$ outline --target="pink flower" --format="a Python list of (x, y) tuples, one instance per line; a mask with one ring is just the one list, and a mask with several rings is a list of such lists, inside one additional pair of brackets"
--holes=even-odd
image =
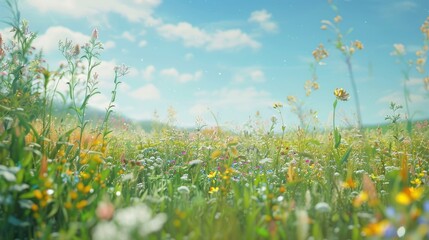
[(100, 202), (96, 210), (96, 214), (98, 218), (104, 220), (108, 220), (112, 219), (113, 215), (115, 211), (115, 208), (113, 204), (109, 202)]

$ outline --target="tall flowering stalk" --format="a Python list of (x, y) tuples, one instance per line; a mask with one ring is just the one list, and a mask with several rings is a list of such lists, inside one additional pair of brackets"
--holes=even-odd
[[(360, 108), (360, 103), (359, 98), (358, 91), (354, 75), (352, 63), (352, 57), (356, 50), (361, 50), (365, 47), (360, 40), (356, 40), (347, 45), (344, 42), (344, 35), (339, 26), (339, 25), (343, 20), (336, 5), (332, 1), (328, 1), (332, 8), (336, 14), (336, 17), (334, 17), (333, 22), (326, 20), (322, 20), (322, 24), (321, 29), (326, 30), (329, 28), (335, 32), (336, 36), (335, 47), (341, 52), (343, 56), (348, 69), (349, 77), (351, 82), (357, 116), (359, 130), (362, 131), (362, 118)], [(346, 34), (350, 33), (351, 31), (350, 29)]]
[[(100, 93), (97, 86), (98, 82), (98, 74), (93, 71), (100, 63), (99, 59), (100, 52), (103, 48), (101, 42), (97, 40), (98, 36), (97, 30), (94, 30), (91, 38), (89, 42), (82, 46), (77, 44), (75, 45), (70, 41), (60, 42), (60, 49), (67, 62), (68, 69), (67, 73), (69, 74), (70, 81), (68, 82), (69, 90), (69, 96), (71, 103), (71, 108), (75, 113), (77, 117), (78, 123), (77, 129), (79, 130), (78, 150), (77, 148), (76, 157), (80, 154), (82, 147), (83, 134), (88, 123), (89, 123), (85, 116), (89, 99), (95, 95)], [(84, 86), (84, 93), (82, 102), (78, 98), (78, 88), (82, 82)], [(86, 69), (81, 73), (79, 72), (80, 68)]]

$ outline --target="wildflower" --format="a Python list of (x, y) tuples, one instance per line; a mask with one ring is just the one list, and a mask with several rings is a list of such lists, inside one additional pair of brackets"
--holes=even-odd
[(78, 195), (76, 191), (70, 191), (69, 194), (70, 198), (73, 200), (77, 199)]
[(371, 223), (364, 227), (362, 231), (363, 235), (367, 237), (374, 236), (383, 236), (383, 235), (390, 224), (389, 224), (388, 220), (381, 220), (383, 221)]
[(77, 43), (73, 49), (72, 55), (74, 56), (78, 56), (80, 53), (80, 47)]
[(97, 38), (98, 40), (98, 30), (95, 28), (92, 33), (92, 37), (91, 35), (92, 39), (96, 40)]
[(113, 217), (115, 209), (112, 203), (108, 202), (100, 202), (97, 207), (96, 212), (97, 217), (100, 219), (105, 220), (109, 220)]
[(360, 192), (358, 196), (353, 200), (353, 206), (356, 207), (360, 207), (363, 203), (367, 202), (369, 197), (368, 198), (368, 194), (364, 191), (363, 191), (361, 192)]
[(39, 200), (43, 198), (43, 195), (41, 191), (37, 189), (38, 190), (34, 190), (33, 193), (35, 197), (35, 198), (39, 199)]
[(37, 204), (32, 204), (32, 205), (31, 207), (32, 211), (36, 212), (34, 211), (38, 211), (38, 209), (39, 209)]
[(76, 208), (78, 209), (82, 209), (86, 207), (88, 205), (88, 201), (86, 200), (82, 200), (80, 201), (76, 204)]
[(324, 202), (320, 202), (316, 204), (315, 207), (316, 212), (325, 213), (330, 212), (331, 209), (328, 203)]
[(335, 22), (338, 23), (342, 21), (342, 17), (339, 15), (337, 15), (334, 19)]
[(397, 203), (401, 204), (402, 205), (408, 205), (413, 202), (412, 201), (420, 199), (423, 193), (424, 189), (422, 188), (417, 188), (409, 187), (411, 188), (406, 188), (402, 191), (396, 195), (395, 199)]
[(289, 103), (295, 103), (297, 100), (295, 96), (289, 95), (291, 96), (287, 96), (287, 99)]
[(215, 177), (217, 173), (217, 171), (213, 171), (215, 172), (211, 171), (209, 175), (208, 173), (208, 178), (210, 178), (210, 179)]
[(221, 151), (220, 150), (216, 150), (212, 152), (211, 155), (211, 159), (213, 159), (213, 160), (218, 158), (221, 154)]
[(219, 187), (210, 187), (209, 192), (209, 194), (211, 194), (215, 193), (219, 191)]
[(189, 165), (192, 166), (198, 165), (202, 163), (204, 161), (197, 159), (195, 160), (193, 160), (189, 162)]
[(411, 183), (417, 186), (420, 186), (422, 182), (419, 178), (417, 178), (413, 180), (412, 179)]
[(342, 88), (337, 88), (334, 90), (334, 94), (337, 99), (343, 101), (347, 101), (349, 98), (349, 94)]
[(394, 55), (401, 56), (405, 54), (406, 50), (405, 51), (405, 46), (402, 44), (396, 44), (392, 45), (394, 46), (394, 52), (391, 53), (391, 55)]
[(275, 109), (282, 108), (283, 107), (282, 103), (278, 102), (277, 102), (273, 104), (273, 108)]
[(319, 84), (318, 83), (314, 81), (313, 83), (312, 81), (312, 87), (314, 90), (318, 90), (319, 88)]
[(326, 30), (327, 28), (327, 26), (326, 25), (322, 25), (321, 28), (321, 30)]
[(323, 44), (320, 44), (312, 53), (312, 54), (314, 58), (317, 62), (321, 61), (323, 59), (328, 57), (328, 53), (326, 49), (325, 49)]
[(101, 240), (118, 239), (146, 239), (145, 237), (154, 232), (159, 231), (167, 220), (167, 217), (165, 213), (161, 213), (153, 216), (151, 209), (145, 205), (138, 205), (118, 210), (114, 215), (112, 221), (107, 222), (103, 221), (96, 225), (94, 229), (92, 238), (96, 240), (103, 239)]
[(259, 163), (262, 164), (271, 163), (272, 161), (272, 159), (270, 158), (266, 158), (259, 160)]
[(424, 65), (426, 61), (426, 59), (422, 57), (420, 59), (419, 57), (416, 61), (416, 64), (419, 65)]
[(355, 40), (355, 43), (354, 41), (353, 46), (357, 48), (358, 50), (362, 50), (364, 47), (361, 41), (357, 40)]
[(177, 188), (177, 191), (182, 194), (189, 194), (190, 192), (189, 188), (186, 186), (181, 186)]

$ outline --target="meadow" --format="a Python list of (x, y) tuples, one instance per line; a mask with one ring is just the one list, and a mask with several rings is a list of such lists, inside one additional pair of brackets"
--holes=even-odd
[[(337, 23), (343, 19), (339, 15), (330, 21), (322, 21), (321, 30), (334, 30), (336, 50), (341, 52), (348, 67), (353, 90), (332, 89), (333, 124), (327, 129), (308, 127), (311, 116), (301, 110), (300, 100), (290, 95), (284, 103), (273, 103), (273, 118), (267, 120), (258, 115), (243, 131), (233, 131), (217, 126), (198, 125), (193, 129), (182, 129), (173, 125), (175, 113), (167, 123), (155, 126), (150, 133), (114, 115), (116, 90), (127, 73), (127, 66), (116, 67), (110, 104), (101, 119), (88, 118), (88, 103), (98, 92), (98, 80), (97, 69), (103, 48), (96, 29), (87, 45), (77, 45), (65, 39), (58, 46), (67, 63), (55, 69), (49, 68), (42, 54), (31, 46), (36, 37), (29, 29), (29, 22), (22, 21), (16, 5), (8, 1), (12, 16), (9, 23), (13, 30), (14, 38), (9, 41), (0, 38), (0, 239), (300, 239), (429, 239), (429, 121), (412, 121), (408, 106), (408, 90), (404, 87), (405, 107), (392, 102), (385, 126), (369, 128), (363, 126), (351, 59), (365, 45), (356, 39), (347, 45)], [(429, 44), (429, 17), (420, 27), (423, 36), (422, 46), (410, 68), (422, 75), (422, 84), (429, 91), (429, 78), (425, 68)], [(349, 95), (354, 95), (357, 115), (353, 127), (337, 126), (335, 113), (342, 103), (349, 100)], [(314, 60), (313, 79), (304, 84), (308, 95), (319, 88), (316, 71), (317, 63), (330, 55), (322, 44), (313, 53)], [(286, 104), (301, 121), (301, 126), (293, 128), (285, 125), (283, 119), (286, 108)], [(403, 44), (394, 45), (394, 57), (402, 58)], [(68, 90), (64, 94), (56, 90), (60, 81), (67, 81)], [(54, 110), (62, 104), (69, 113), (58, 113)], [(409, 79), (404, 73), (404, 83)]]

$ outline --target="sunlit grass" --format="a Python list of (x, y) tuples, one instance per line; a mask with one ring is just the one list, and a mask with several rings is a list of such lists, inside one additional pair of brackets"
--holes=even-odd
[[(115, 122), (111, 117), (120, 80), (127, 72), (127, 67), (119, 66), (115, 69), (114, 84), (110, 103), (101, 121), (93, 122), (87, 115), (87, 103), (98, 93), (96, 72), (102, 46), (95, 30), (88, 44), (80, 46), (67, 41), (61, 43), (60, 48), (68, 64), (56, 70), (49, 70), (41, 54), (35, 54), (31, 44), (35, 37), (28, 29), (28, 23), (21, 21), (16, 6), (8, 2), (14, 17), (11, 23), (15, 34), (13, 43), (0, 42), (0, 236), (5, 239), (352, 239), (372, 238), (377, 239), (423, 239), (429, 237), (429, 132), (428, 121), (411, 122), (408, 106), (404, 117), (399, 104), (391, 103), (391, 114), (386, 117), (388, 129), (362, 127), (360, 118), (355, 128), (342, 128), (336, 125), (336, 109), (341, 107), (341, 101), (347, 101), (350, 94), (342, 88), (333, 89), (333, 119), (332, 128), (324, 130), (308, 128), (307, 115), (317, 115), (315, 111), (305, 112), (301, 101), (292, 96), (287, 97), (287, 102), (302, 123), (298, 129), (290, 129), (285, 125), (283, 102), (273, 103), (273, 116), (268, 127), (255, 121), (251, 129), (233, 132), (219, 127), (197, 126), (195, 130), (185, 130), (174, 127), (174, 109), (169, 110), (170, 122), (148, 133), (131, 124)], [(318, 89), (316, 66), (330, 54), (321, 44), (313, 53), (312, 80), (304, 84), (307, 96)], [(428, 84), (425, 68), (429, 37), (429, 26), (427, 21), (420, 27), (424, 37), (423, 47), (418, 53), (415, 67), (423, 76), (423, 84)], [(350, 58), (356, 50), (363, 50), (363, 44), (357, 40), (346, 46), (343, 42), (343, 36), (337, 35), (337, 48), (342, 51), (351, 72)], [(72, 114), (61, 114), (53, 112), (54, 100), (62, 98)], [(335, 24), (343, 20), (338, 14), (331, 22), (325, 21), (322, 30), (331, 27), (339, 31)], [(58, 81), (68, 81), (68, 92), (59, 94), (56, 88)], [(397, 55), (403, 52), (403, 45), (394, 45)]]

